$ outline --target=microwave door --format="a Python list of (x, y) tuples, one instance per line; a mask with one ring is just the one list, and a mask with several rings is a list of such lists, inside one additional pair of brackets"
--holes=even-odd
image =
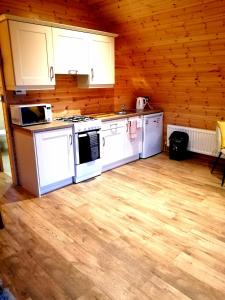
[(32, 106), (28, 107), (28, 106), (26, 107), (22, 107), (21, 110), (22, 124), (25, 125), (36, 124), (45, 122), (45, 113), (44, 106)]

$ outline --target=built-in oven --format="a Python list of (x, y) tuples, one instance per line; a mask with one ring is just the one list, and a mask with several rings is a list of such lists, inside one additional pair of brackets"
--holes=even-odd
[(73, 135), (75, 136), (74, 140), (75, 154), (75, 183), (80, 182), (90, 178), (101, 174), (102, 165), (101, 158), (101, 132), (100, 127), (99, 129), (76, 133)]
[(76, 159), (76, 163), (79, 164), (87, 163), (93, 161), (94, 161), (100, 158), (100, 130), (95, 130), (91, 131), (85, 132), (75, 134), (75, 143), (76, 147), (75, 151)]
[(55, 118), (59, 121), (73, 122), (74, 142), (75, 168), (75, 172), (74, 181), (76, 183), (83, 181), (101, 174), (102, 168), (102, 162), (101, 155), (102, 151), (101, 138), (101, 120), (93, 118), (86, 116), (76, 115), (72, 116)]

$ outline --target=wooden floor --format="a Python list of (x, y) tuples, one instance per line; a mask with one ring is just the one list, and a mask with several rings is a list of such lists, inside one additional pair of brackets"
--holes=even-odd
[(225, 300), (225, 187), (220, 186), (222, 173), (210, 174), (210, 166), (194, 158), (181, 162), (169, 160), (165, 153), (152, 158), (135, 162), (105, 173), (94, 180), (71, 186), (48, 194), (41, 198), (33, 198), (21, 189), (10, 187), (7, 176), (0, 175), (0, 202), (2, 206), (6, 229), (0, 232), (0, 276), (18, 299), (41, 300), (59, 299), (100, 300), (113, 299), (117, 300), (134, 299), (140, 300), (151, 299), (157, 300), (172, 299)]

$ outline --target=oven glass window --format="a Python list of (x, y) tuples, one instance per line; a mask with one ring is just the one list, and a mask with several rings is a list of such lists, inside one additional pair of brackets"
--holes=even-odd
[(100, 158), (100, 148), (99, 133), (96, 131), (90, 131), (90, 132), (78, 134), (79, 152), (80, 164), (88, 162), (93, 161)]
[(21, 109), (22, 121), (24, 125), (26, 125), (34, 123), (38, 123), (45, 122), (45, 113), (44, 106), (34, 106), (32, 107), (22, 107)]

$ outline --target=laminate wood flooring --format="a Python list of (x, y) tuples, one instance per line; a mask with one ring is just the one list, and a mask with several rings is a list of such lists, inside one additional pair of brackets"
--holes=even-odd
[(41, 300), (59, 299), (96, 300), (123, 300), (127, 299), (182, 300), (194, 299), (199, 300), (225, 300), (225, 187), (220, 186), (222, 173), (210, 174), (210, 165), (193, 158), (181, 162), (169, 160), (165, 153), (151, 158), (134, 162), (105, 173), (95, 179), (61, 189), (39, 198), (34, 198), (22, 189), (10, 186), (9, 179), (0, 174), (0, 200), (6, 227), (0, 234), (0, 276), (18, 299)]

